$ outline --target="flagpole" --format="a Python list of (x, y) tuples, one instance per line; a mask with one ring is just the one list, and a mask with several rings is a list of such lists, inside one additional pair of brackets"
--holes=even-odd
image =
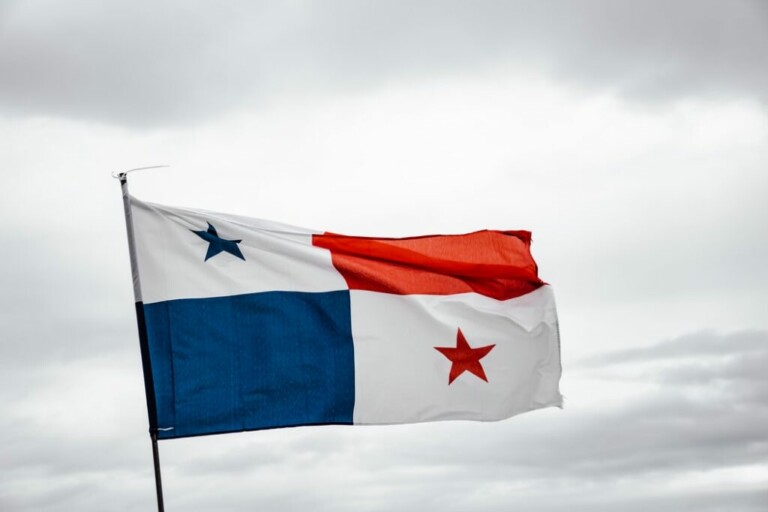
[(157, 424), (154, 391), (143, 310), (142, 298), (134, 239), (133, 221), (127, 179), (127, 173), (135, 171), (169, 166), (163, 165), (132, 169), (114, 174), (113, 177), (119, 180), (121, 185), (132, 274), (138, 327), (147, 402), (153, 457), (158, 512), (164, 512), (164, 505), (158, 444), (157, 439)]
[(156, 489), (156, 493), (158, 505), (158, 512), (164, 512), (164, 505), (161, 475), (159, 456), (159, 452), (157, 440), (157, 434), (154, 430), (151, 434), (154, 469)]

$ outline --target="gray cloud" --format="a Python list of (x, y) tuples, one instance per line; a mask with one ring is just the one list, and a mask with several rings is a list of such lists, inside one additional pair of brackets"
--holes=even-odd
[(6, 3), (0, 15), (0, 105), (6, 113), (71, 117), (142, 126), (178, 124), (214, 116), (285, 93), (303, 94), (355, 90), (431, 78), (499, 72), (542, 73), (570, 85), (605, 90), (644, 100), (666, 100), (698, 95), (741, 96), (763, 99), (768, 88), (768, 11), (759, 0), (618, 3), (598, 0), (578, 3), (482, 1), (358, 2), (352, 1), (281, 3), (229, 1), (213, 7), (207, 2), (77, 2)]
[[(756, 330), (751, 330), (734, 333), (726, 336), (715, 332), (707, 331), (690, 334), (677, 338), (665, 341), (649, 347), (633, 348), (592, 357), (581, 362), (579, 366), (589, 368), (603, 367), (608, 368), (618, 365), (640, 362), (649, 362), (678, 361), (694, 358), (698, 360), (703, 357), (714, 357), (721, 361), (730, 362), (729, 357), (744, 357), (747, 365), (755, 356), (760, 357), (768, 356), (768, 339), (764, 331)], [(667, 377), (675, 374), (677, 370), (664, 369), (660, 376)], [(721, 375), (722, 367), (716, 371), (712, 371), (711, 375)]]
[[(136, 333), (130, 296), (109, 291), (118, 289), (127, 293), (124, 283), (131, 281), (126, 260), (113, 261), (115, 253), (123, 256), (124, 247), (116, 247), (110, 242), (122, 244), (117, 237), (91, 244), (88, 233), (64, 234), (65, 241), (34, 229), (25, 235), (4, 229), (1, 234), (6, 243), (17, 249), (8, 253), (0, 270), (0, 279), (6, 293), (0, 294), (0, 307), (5, 313), (0, 319), (0, 328), (4, 334), (1, 344), (6, 361), (14, 363), (5, 371), (12, 373), (21, 372), (45, 372), (51, 367), (67, 362), (136, 348), (136, 341), (130, 338)], [(68, 244), (80, 246), (79, 250), (68, 253), (63, 249)], [(120, 269), (118, 263), (125, 263), (126, 267)]]

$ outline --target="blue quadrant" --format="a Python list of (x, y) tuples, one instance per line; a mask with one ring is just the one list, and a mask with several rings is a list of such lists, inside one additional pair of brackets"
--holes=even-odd
[(215, 298), (175, 300), (145, 305), (144, 309), (157, 412), (158, 438), (169, 438), (289, 426), (320, 424), (351, 424), (354, 404), (354, 356), (351, 328), (349, 291), (335, 291), (322, 293), (270, 292)]

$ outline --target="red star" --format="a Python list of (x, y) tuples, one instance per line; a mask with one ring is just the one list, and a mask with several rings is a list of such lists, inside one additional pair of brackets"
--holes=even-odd
[(485, 381), (488, 381), (480, 361), (484, 357), (495, 347), (495, 344), (482, 347), (474, 348), (470, 347), (459, 327), (457, 337), (457, 344), (456, 348), (444, 347), (434, 347), (452, 362), (449, 378), (449, 385), (466, 370)]

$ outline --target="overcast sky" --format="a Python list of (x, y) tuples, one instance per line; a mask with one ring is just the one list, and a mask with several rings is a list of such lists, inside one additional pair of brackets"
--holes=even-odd
[(112, 171), (166, 163), (172, 168), (131, 174), (131, 190), (140, 199), (260, 217), (340, 233), (393, 236), (462, 232), (485, 228), (530, 230), (541, 276), (555, 288), (561, 325), (565, 408), (537, 411), (494, 424), (461, 422), (387, 427), (313, 427), (160, 442), (167, 510), (467, 511), (765, 511), (768, 507), (768, 63), (768, 3), (759, 0), (597, 1), (390, 1), (200, 2), (0, 0), (0, 235), (3, 245), (0, 273), (0, 511), (146, 511), (155, 506), (152, 464), (121, 199)]

